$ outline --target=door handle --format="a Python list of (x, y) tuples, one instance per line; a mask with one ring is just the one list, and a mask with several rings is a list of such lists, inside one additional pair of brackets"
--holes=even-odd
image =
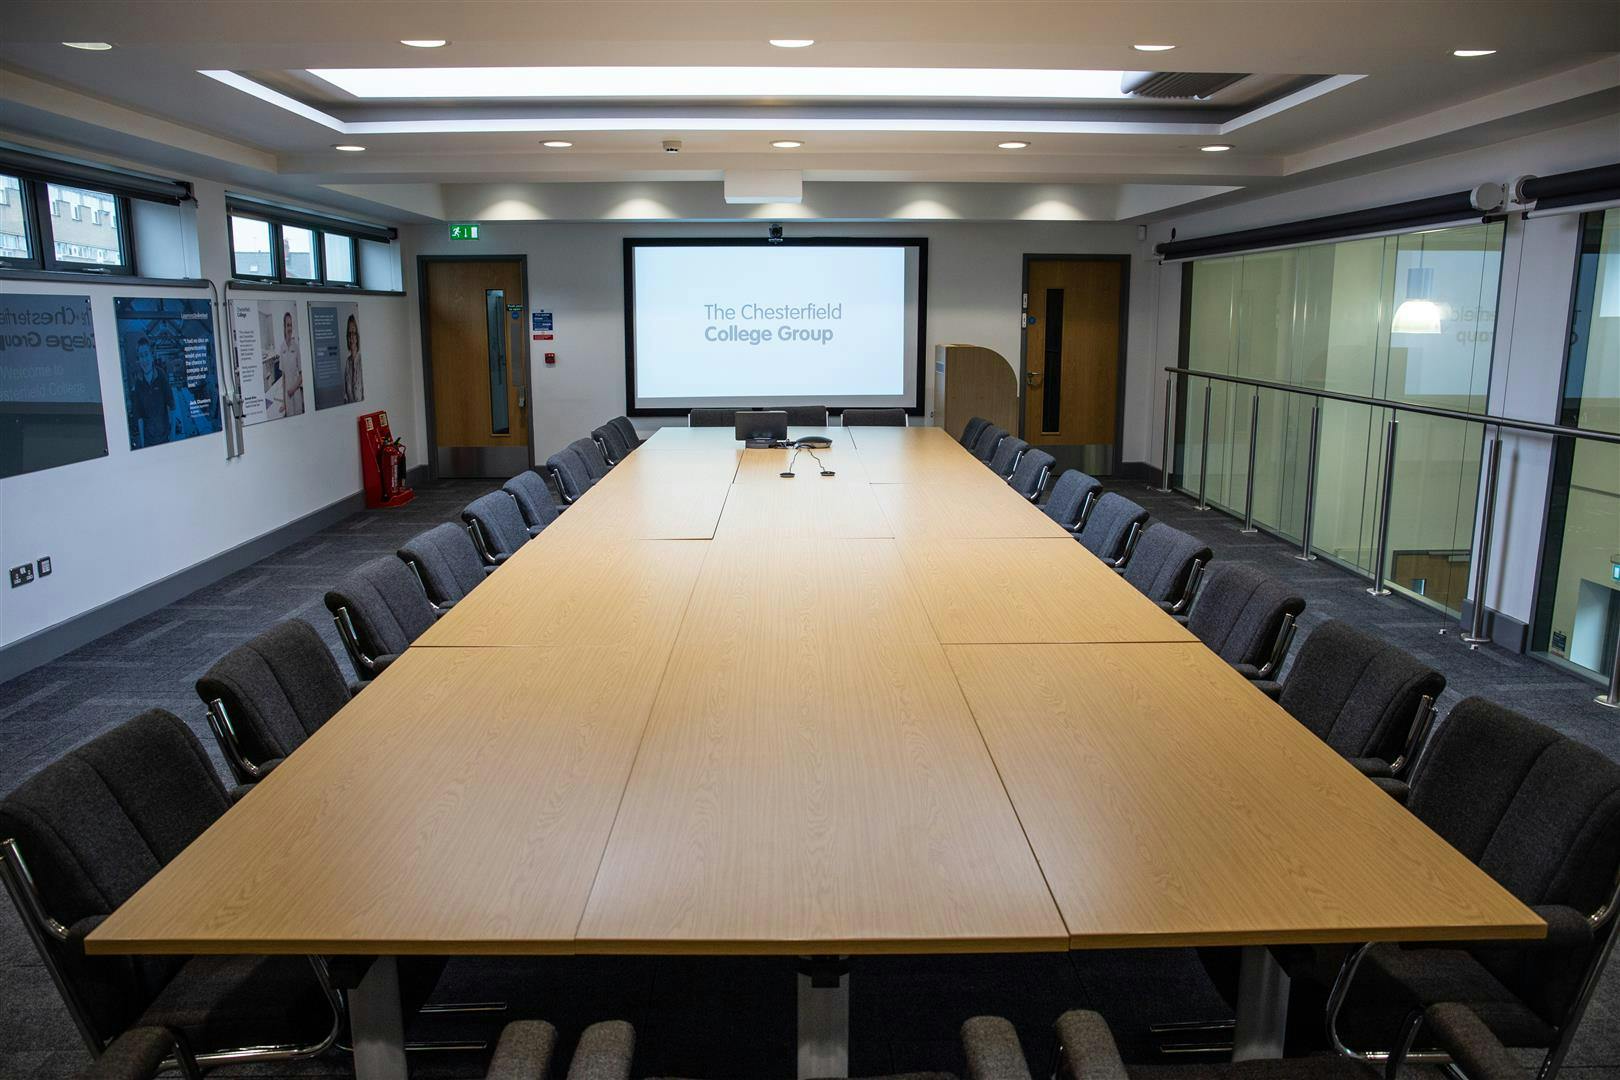
[(1032, 370), (1026, 373), (1026, 379), (1028, 387), (1032, 389), (1038, 388), (1041, 384), (1042, 376), (1042, 372)]

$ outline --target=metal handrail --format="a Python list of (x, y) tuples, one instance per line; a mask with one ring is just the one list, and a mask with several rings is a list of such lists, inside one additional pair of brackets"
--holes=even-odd
[(1434, 406), (1422, 405), (1278, 382), (1172, 366), (1163, 368), (1170, 375), (1209, 379), (1331, 400), (1397, 410), (1450, 419), (1548, 435), (1587, 439), (1605, 443), (1620, 444), (1620, 434), (1512, 418), (1482, 413), (1471, 413)]

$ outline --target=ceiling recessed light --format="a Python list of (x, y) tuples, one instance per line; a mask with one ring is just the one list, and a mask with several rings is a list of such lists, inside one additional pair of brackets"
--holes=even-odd
[(332, 147), (334, 150), (346, 152), (362, 152), (367, 148), (363, 146), (355, 144), (337, 144)]
[(1132, 46), (1136, 51), (1147, 52), (1159, 52), (1168, 51), (1177, 47), (1171, 44), (1137, 44)]
[(1461, 58), (1473, 58), (1494, 55), (1497, 50), (1493, 49), (1458, 49), (1453, 51), (1453, 56)]
[(574, 144), (572, 142), (564, 140), (547, 140), (542, 143), (543, 146), (548, 148), (559, 149), (571, 148)]
[(63, 45), (72, 48), (87, 51), (108, 51), (113, 47), (110, 43), (90, 41), (84, 42), (62, 42)]
[(1228, 144), (1212, 144), (1200, 147), (1200, 151), (1212, 153), (1225, 152), (1234, 148)]
[(427, 49), (443, 47), (449, 43), (443, 39), (400, 39), (400, 44), (411, 47)]
[(782, 149), (792, 149), (801, 147), (804, 145), (802, 141), (794, 140), (778, 140), (771, 142), (771, 146)]
[(1030, 144), (1026, 141), (1006, 141), (998, 144), (998, 148), (1009, 150), (1014, 150), (1027, 148)]
[(793, 49), (804, 48), (811, 46), (816, 43), (814, 39), (798, 39), (783, 38), (779, 39), (769, 39), (769, 44), (779, 48)]

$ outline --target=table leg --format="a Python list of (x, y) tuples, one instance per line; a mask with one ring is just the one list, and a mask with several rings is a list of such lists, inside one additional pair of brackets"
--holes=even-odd
[(802, 1080), (813, 1077), (840, 1078), (849, 1076), (849, 976), (846, 963), (840, 958), (805, 958), (800, 961), (797, 981), (797, 1076)]
[(1266, 946), (1246, 946), (1242, 948), (1232, 1059), (1236, 1061), (1283, 1057), (1290, 980)]
[(353, 1058), (356, 1080), (403, 1080), (407, 1075), (402, 1009), (396, 959), (391, 956), (380, 956), (375, 959), (357, 987), (348, 993), (348, 1010), (354, 1049)]

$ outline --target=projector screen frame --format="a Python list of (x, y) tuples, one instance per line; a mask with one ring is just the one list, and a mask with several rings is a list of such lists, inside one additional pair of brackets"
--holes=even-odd
[[(838, 236), (789, 237), (773, 240), (763, 237), (731, 236), (705, 236), (701, 237), (625, 237), (622, 242), (625, 357), (626, 415), (633, 417), (674, 417), (686, 415), (689, 409), (672, 407), (637, 407), (636, 399), (634, 254), (637, 247), (882, 247), (915, 248), (917, 254), (915, 367), (912, 400), (902, 407), (909, 416), (922, 416), (928, 348), (926, 342), (929, 241), (927, 237), (872, 237)], [(828, 406), (829, 414), (841, 415), (846, 406)]]

